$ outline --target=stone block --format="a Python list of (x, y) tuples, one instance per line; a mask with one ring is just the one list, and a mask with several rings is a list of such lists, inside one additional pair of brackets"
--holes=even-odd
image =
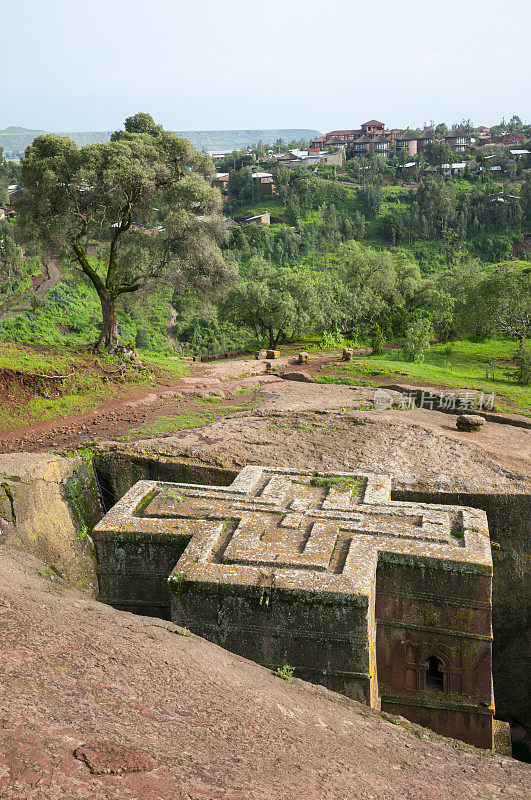
[(309, 359), (309, 353), (303, 351), (298, 353), (297, 359), (299, 364), (304, 364), (308, 363)]
[(485, 421), (482, 416), (471, 414), (465, 414), (457, 416), (456, 425), (457, 429), (461, 431), (472, 432), (481, 430), (482, 427)]
[(354, 350), (349, 348), (345, 348), (343, 349), (342, 360), (345, 361), (351, 361), (354, 356)]
[(255, 359), (258, 360), (264, 359), (269, 356), (267, 355), (268, 351), (264, 349), (260, 349), (262, 350), (257, 350), (255, 353)]
[(269, 359), (276, 359), (280, 358), (280, 351), (272, 349), (268, 349), (266, 353), (266, 357)]
[(291, 372), (284, 372), (280, 374), (280, 377), (286, 380), (293, 381), (305, 382), (310, 383), (315, 383), (314, 379), (308, 372), (304, 371), (295, 371)]

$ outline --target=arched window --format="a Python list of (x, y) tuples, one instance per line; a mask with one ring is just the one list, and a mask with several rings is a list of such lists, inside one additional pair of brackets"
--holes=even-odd
[(442, 668), (442, 662), (435, 656), (431, 656), (426, 663), (426, 688), (435, 691), (444, 691), (444, 680)]

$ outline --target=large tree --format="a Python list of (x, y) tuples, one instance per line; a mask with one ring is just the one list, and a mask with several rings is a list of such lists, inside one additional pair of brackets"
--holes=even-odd
[(254, 331), (258, 344), (261, 336), (267, 338), (269, 348), (274, 349), (280, 342), (291, 340), (297, 335), (327, 324), (333, 313), (333, 296), (327, 277), (320, 273), (283, 267), (279, 268), (262, 258), (254, 255), (245, 269), (245, 274), (237, 285), (229, 292), (222, 305), (223, 312), (230, 321)]
[[(38, 136), (26, 150), (20, 172), (25, 194), (18, 207), (18, 223), (21, 239), (63, 251), (91, 281), (102, 304), (102, 330), (95, 349), (113, 351), (117, 345), (117, 300), (123, 294), (137, 291), (151, 282), (165, 278), (172, 281), (177, 288), (205, 292), (223, 283), (232, 273), (223, 260), (218, 244), (224, 237), (224, 228), (220, 217), (221, 195), (209, 182), (215, 168), (207, 154), (196, 152), (190, 142), (158, 126), (148, 114), (138, 114), (126, 120), (125, 130), (115, 133), (109, 143), (89, 145), (80, 149), (69, 138), (50, 134)], [(99, 244), (100, 258), (90, 257), (90, 243)]]
[(353, 333), (359, 324), (370, 329), (378, 323), (382, 328), (395, 309), (404, 306), (412, 300), (420, 283), (420, 272), (417, 264), (411, 261), (401, 253), (396, 254), (365, 247), (356, 242), (352, 241), (343, 244), (335, 254), (338, 264), (336, 282), (336, 314), (340, 315), (342, 329)]
[(453, 160), (453, 152), (449, 144), (443, 141), (432, 141), (426, 147), (423, 156), (425, 160), (431, 165), (440, 167), (444, 164), (451, 164)]

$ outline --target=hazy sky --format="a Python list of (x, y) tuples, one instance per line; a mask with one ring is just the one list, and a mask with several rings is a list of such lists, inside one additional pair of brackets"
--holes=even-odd
[(497, 0), (462, 0), (457, 4), (423, 1), (410, 4), (396, 0), (281, 1), (207, 0), (12, 0), (2, 8), (0, 50), (4, 67), (0, 92), (0, 129), (12, 125), (51, 130), (113, 130), (135, 111), (147, 111), (166, 127), (180, 130), (301, 127), (325, 130), (354, 127), (373, 117), (391, 126), (420, 125), (426, 120), (453, 122), (470, 116), (476, 124), (490, 124), (516, 113), (531, 123), (531, 5), (530, 0), (513, 0), (505, 5)]

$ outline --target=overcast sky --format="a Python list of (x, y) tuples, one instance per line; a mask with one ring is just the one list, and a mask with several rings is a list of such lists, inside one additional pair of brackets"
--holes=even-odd
[(516, 114), (531, 123), (531, 1), (517, 0), (504, 4), (497, 0), (405, 3), (398, 0), (302, 0), (267, 0), (259, 3), (243, 0), (11, 0), (5, 3), (0, 17), (3, 73), (0, 89), (0, 129), (14, 124), (34, 129), (68, 131), (117, 129), (127, 115), (146, 110), (166, 127), (179, 130), (298, 127), (325, 130), (355, 127), (372, 117), (385, 122), (389, 127), (418, 126), (426, 120), (453, 122), (469, 116), (476, 124), (490, 124)]

